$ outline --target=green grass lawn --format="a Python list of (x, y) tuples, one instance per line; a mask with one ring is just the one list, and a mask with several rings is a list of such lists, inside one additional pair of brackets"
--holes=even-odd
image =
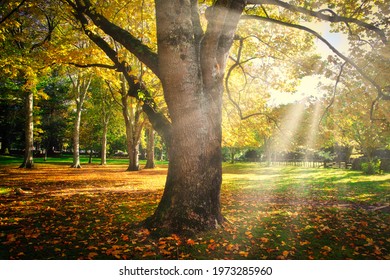
[[(41, 164), (50, 164), (67, 165), (71, 165), (73, 161), (73, 157), (70, 155), (60, 155), (56, 157), (48, 157), (46, 160), (42, 157), (38, 157), (34, 158), (34, 164), (40, 165)], [(23, 161), (23, 156), (10, 156), (0, 155), (0, 166), (19, 166)], [(108, 157), (106, 161), (110, 165), (114, 164), (115, 165), (124, 165), (129, 163), (129, 159), (124, 157), (122, 158)], [(83, 165), (89, 164), (89, 155), (80, 155), (80, 163)], [(92, 157), (92, 165), (99, 165), (101, 160), (100, 158)], [(163, 161), (156, 161), (156, 164), (166, 164), (169, 162)], [(146, 164), (146, 160), (140, 160), (140, 164), (142, 165)]]
[[(389, 206), (390, 174), (367, 176), (359, 172), (337, 169), (289, 167), (268, 167), (255, 163), (225, 164), (221, 196), (222, 211), (227, 221), (224, 226), (214, 231), (199, 234), (190, 238), (176, 235), (156, 237), (147, 230), (137, 224), (153, 213), (162, 194), (166, 173), (166, 164), (160, 165), (154, 170), (142, 170), (138, 172), (126, 172), (126, 162), (115, 162), (104, 167), (97, 164), (86, 165), (81, 169), (72, 169), (57, 163), (37, 162), (37, 167), (32, 170), (18, 169), (15, 161), (5, 165), (3, 158), (0, 170), (0, 259), (390, 259)], [(14, 195), (13, 188), (23, 186), (32, 190), (21, 196)]]

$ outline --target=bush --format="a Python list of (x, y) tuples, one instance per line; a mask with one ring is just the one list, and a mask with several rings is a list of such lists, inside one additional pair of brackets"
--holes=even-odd
[(374, 160), (376, 161), (372, 161), (366, 162), (361, 164), (361, 168), (364, 174), (371, 175), (377, 174), (381, 174), (382, 172), (381, 167), (380, 169), (381, 164), (381, 160)]

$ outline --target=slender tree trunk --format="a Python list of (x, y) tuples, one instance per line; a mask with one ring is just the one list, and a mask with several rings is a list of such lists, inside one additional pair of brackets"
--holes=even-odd
[(152, 127), (149, 127), (148, 132), (147, 151), (147, 161), (145, 167), (147, 169), (151, 169), (155, 168), (154, 151), (154, 138), (155, 132)]
[(103, 129), (102, 141), (101, 154), (101, 165), (106, 165), (107, 149), (107, 138), (108, 126), (108, 122), (104, 121), (103, 124), (104, 124)]
[(33, 161), (33, 127), (33, 92), (28, 90), (25, 103), (26, 116), (25, 131), (25, 150), (23, 163), (20, 166), (20, 168), (32, 168), (34, 164)]
[(235, 156), (236, 152), (235, 148), (230, 148), (230, 153), (231, 159), (230, 163), (233, 164), (235, 163)]
[(139, 161), (138, 157), (139, 151), (139, 141), (136, 141), (134, 133), (134, 128), (132, 123), (132, 119), (131, 115), (129, 111), (128, 98), (129, 98), (126, 93), (122, 96), (122, 111), (125, 122), (127, 151), (129, 159), (129, 163), (127, 171), (138, 171), (139, 169)]
[(139, 149), (141, 134), (143, 123), (140, 118), (141, 111), (137, 104), (130, 104), (129, 99), (130, 98), (127, 92), (124, 79), (122, 78), (121, 100), (122, 112), (125, 122), (126, 136), (127, 146), (127, 150), (129, 158), (129, 165), (127, 171), (137, 171), (140, 169), (139, 164)]
[(74, 125), (73, 138), (73, 162), (71, 166), (73, 168), (81, 168), (79, 150), (80, 152), (80, 134), (81, 114), (84, 101), (87, 95), (88, 90), (91, 83), (92, 79), (91, 75), (84, 76), (79, 72), (76, 77), (69, 76), (72, 82), (73, 86), (73, 91), (75, 96), (76, 106), (76, 117)]
[(90, 149), (89, 159), (88, 163), (91, 164), (92, 164), (93, 151), (94, 150)]
[(353, 150), (353, 147), (348, 145), (346, 147), (345, 165), (345, 169), (349, 168), (348, 167), (349, 162), (350, 162)]
[(81, 168), (80, 159), (80, 148), (79, 141), (80, 133), (81, 113), (81, 105), (80, 107), (78, 103), (77, 108), (76, 117), (74, 126), (73, 137), (73, 162), (71, 166), (73, 168)]

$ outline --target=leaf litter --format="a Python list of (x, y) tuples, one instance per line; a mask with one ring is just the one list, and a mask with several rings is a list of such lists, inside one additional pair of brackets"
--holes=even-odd
[(281, 259), (390, 259), (389, 236), (389, 217), (383, 206), (347, 203), (336, 196), (323, 198), (320, 192), (310, 185), (278, 191), (270, 185), (263, 189), (260, 181), (257, 188), (241, 188), (229, 187), (233, 182), (224, 183), (221, 196), (224, 214), (228, 221), (222, 228), (190, 238), (184, 236), (172, 235), (156, 237), (147, 229), (140, 227), (139, 223), (152, 214), (162, 194), (167, 169), (161, 168), (144, 172), (125, 172), (123, 166), (112, 166), (105, 168), (91, 166), (78, 170), (50, 166), (26, 173), (17, 169), (0, 169), (3, 180), (2, 187), (11, 189), (22, 186), (30, 189), (24, 196), (11, 192), (0, 195), (0, 259)]

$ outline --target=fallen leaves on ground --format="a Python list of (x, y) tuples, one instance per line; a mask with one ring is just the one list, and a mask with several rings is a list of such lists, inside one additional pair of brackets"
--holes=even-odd
[(190, 238), (177, 235), (154, 237), (152, 232), (136, 225), (152, 214), (162, 194), (166, 173), (166, 169), (160, 169), (136, 172), (125, 172), (123, 166), (108, 167), (104, 168), (92, 166), (78, 170), (71, 169), (61, 166), (49, 166), (29, 171), (17, 169), (0, 169), (2, 187), (13, 188), (23, 185), (33, 189), (27, 195), (19, 196), (11, 192), (0, 196), (0, 259), (386, 259), (390, 259), (388, 212), (374, 211), (339, 200), (349, 195), (348, 190), (344, 190), (342, 195), (336, 193), (337, 187), (322, 191), (315, 185), (294, 186), (278, 191), (277, 187), (265, 186), (259, 180), (256, 188), (224, 186), (221, 195), (224, 214), (229, 222), (222, 228)]

